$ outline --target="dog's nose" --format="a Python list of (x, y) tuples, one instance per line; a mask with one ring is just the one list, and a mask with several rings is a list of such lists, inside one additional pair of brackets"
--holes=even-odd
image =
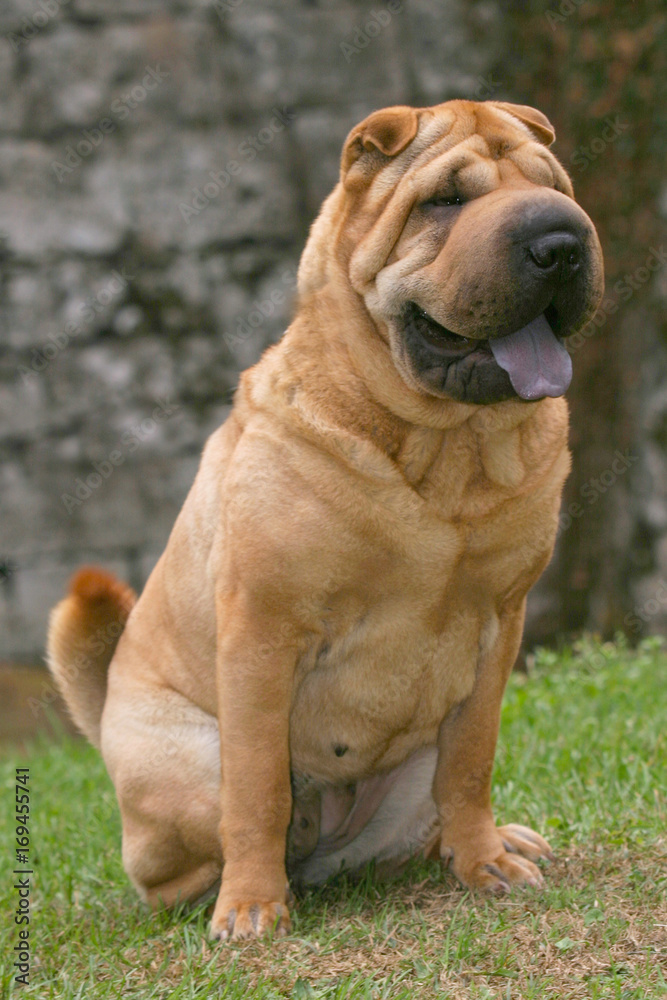
[(582, 246), (577, 236), (572, 233), (564, 231), (556, 231), (544, 234), (532, 240), (528, 246), (528, 252), (531, 260), (538, 269), (545, 274), (550, 274), (558, 271), (561, 278), (577, 270), (580, 266), (582, 255)]

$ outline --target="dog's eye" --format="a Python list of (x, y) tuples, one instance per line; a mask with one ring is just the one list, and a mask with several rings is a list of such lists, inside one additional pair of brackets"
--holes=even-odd
[(427, 206), (446, 207), (459, 206), (463, 204), (463, 201), (459, 195), (451, 195), (447, 196), (442, 196), (431, 199), (424, 204)]

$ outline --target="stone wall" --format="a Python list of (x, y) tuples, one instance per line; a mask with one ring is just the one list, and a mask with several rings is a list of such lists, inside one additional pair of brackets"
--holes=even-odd
[[(140, 588), (163, 546), (195, 473), (206, 436), (225, 419), (239, 372), (281, 335), (289, 320), (296, 265), (311, 221), (336, 179), (341, 144), (350, 127), (376, 107), (408, 101), (428, 103), (456, 95), (477, 96), (497, 42), (497, 9), (483, 3), (466, 12), (464, 3), (310, 3), (237, 0), (162, 2), (155, 0), (5, 0), (0, 10), (0, 243), (2, 331), (0, 519), (2, 657), (36, 659), (42, 654), (48, 610), (58, 600), (73, 569), (84, 561), (100, 562)], [(486, 42), (470, 58), (472, 36), (482, 32)]]
[(48, 610), (61, 596), (72, 570), (83, 562), (97, 561), (141, 588), (164, 543), (193, 478), (205, 438), (225, 419), (239, 372), (280, 336), (289, 320), (296, 267), (309, 225), (336, 178), (341, 144), (348, 130), (371, 110), (394, 103), (429, 104), (457, 96), (531, 102), (531, 91), (515, 87), (516, 51), (504, 73), (510, 26), (500, 2), (394, 0), (371, 3), (283, 0), (5, 0), (0, 8), (0, 415), (2, 517), (0, 521), (0, 657), (35, 660), (42, 655)]

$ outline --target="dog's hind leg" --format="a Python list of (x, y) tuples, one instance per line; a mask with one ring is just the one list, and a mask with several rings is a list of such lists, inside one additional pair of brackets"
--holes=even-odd
[(110, 690), (102, 721), (102, 751), (118, 797), (123, 825), (123, 863), (128, 875), (142, 897), (154, 908), (198, 900), (219, 879), (222, 867), (220, 836), (220, 782), (218, 721), (174, 691), (125, 684), (121, 690)]

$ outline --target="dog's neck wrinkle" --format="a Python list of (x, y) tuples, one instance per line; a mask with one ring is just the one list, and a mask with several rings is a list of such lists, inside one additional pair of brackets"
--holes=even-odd
[(391, 471), (404, 434), (403, 422), (375, 401), (350, 362), (344, 340), (323, 334), (326, 324), (318, 320), (319, 308), (304, 307), (281, 341), (265, 353), (257, 365), (244, 374), (237, 399), (239, 407), (246, 405), (250, 411), (263, 410), (293, 426), (297, 424), (305, 437), (317, 440), (319, 445), (339, 455), (347, 456), (353, 464), (362, 464), (384, 476)]
[(405, 434), (396, 458), (396, 462), (405, 480), (414, 488), (420, 487), (442, 452), (445, 440), (446, 432), (437, 429), (413, 426), (408, 428)]
[(369, 381), (359, 369), (355, 358), (350, 354), (348, 338), (344, 336), (335, 337), (331, 335), (332, 321), (337, 320), (336, 328), (343, 330), (347, 321), (327, 295), (320, 294), (304, 307), (298, 320), (293, 323), (281, 344), (285, 358), (290, 358), (288, 368), (298, 387), (306, 408), (325, 420), (326, 424), (369, 441), (390, 458), (395, 458), (401, 447), (402, 442), (409, 425), (375, 398), (369, 385)]

